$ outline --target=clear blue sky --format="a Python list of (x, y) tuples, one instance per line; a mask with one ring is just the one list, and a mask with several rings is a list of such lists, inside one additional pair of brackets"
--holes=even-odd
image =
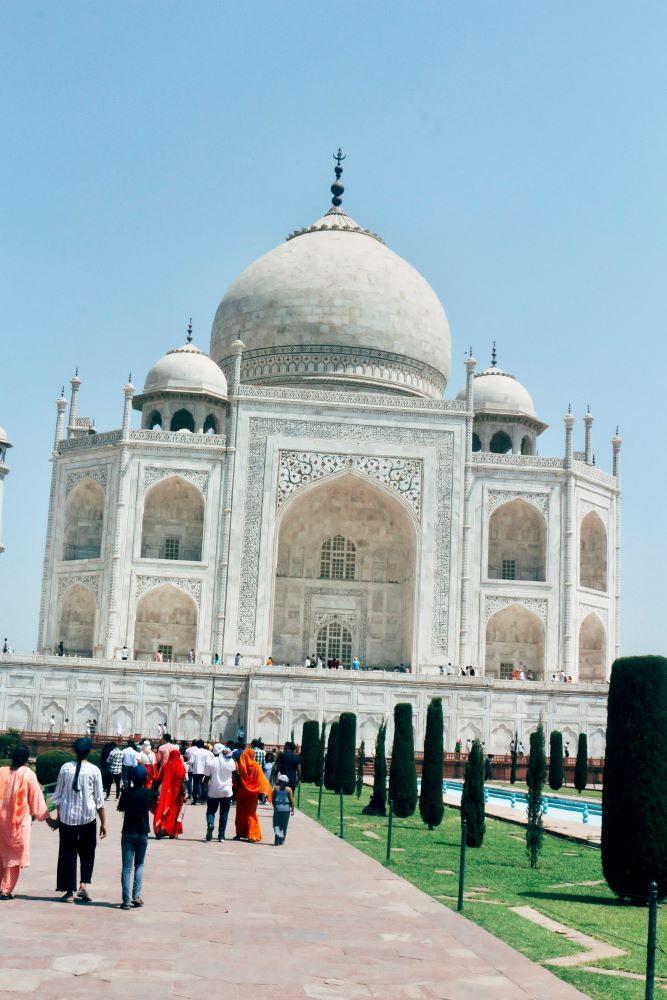
[(468, 344), (484, 362), (495, 338), (501, 363), (526, 383), (549, 430), (541, 439), (541, 454), (562, 454), (562, 417), (570, 401), (578, 417), (591, 404), (597, 462), (610, 468), (610, 437), (619, 422), (623, 447), (623, 651), (667, 653), (663, 583), (667, 552), (663, 516), (667, 486), (664, 402), (667, 139), (667, 3), (605, 0), (420, 2), (228, 2), (22, 3), (0, 5), (1, 191), (0, 305), (4, 331), (0, 421), (12, 438), (3, 530), (7, 551), (0, 559), (0, 633), (21, 650), (35, 645), (56, 396), (78, 363), (83, 381), (79, 413), (93, 416), (99, 431), (120, 426), (123, 385), (130, 369), (137, 386), (162, 352), (180, 343), (191, 314), (197, 343), (206, 349), (214, 311), (228, 284), (248, 263), (327, 209), (334, 148), (345, 147), (345, 207), (424, 274), (444, 302), (453, 332), (453, 367), (448, 396), (463, 382), (462, 356)]

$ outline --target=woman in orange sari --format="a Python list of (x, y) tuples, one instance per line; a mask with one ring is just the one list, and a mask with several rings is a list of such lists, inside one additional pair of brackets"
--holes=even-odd
[(256, 814), (259, 795), (264, 794), (270, 797), (272, 789), (261, 767), (255, 760), (254, 750), (248, 747), (241, 755), (237, 763), (236, 812), (235, 824), (236, 828), (236, 840), (246, 839), (252, 842), (259, 842), (262, 838), (262, 833), (259, 821)]
[(33, 771), (27, 766), (29, 751), (25, 746), (17, 746), (12, 753), (11, 766), (0, 768), (0, 899), (11, 899), (22, 868), (30, 866), (30, 844), (32, 817), (40, 821), (46, 820), (53, 827), (40, 785)]
[(179, 750), (174, 748), (170, 752), (162, 771), (162, 778), (159, 796), (153, 822), (153, 827), (156, 838), (160, 839), (167, 836), (175, 840), (183, 831), (182, 821), (185, 796), (185, 784), (186, 770)]

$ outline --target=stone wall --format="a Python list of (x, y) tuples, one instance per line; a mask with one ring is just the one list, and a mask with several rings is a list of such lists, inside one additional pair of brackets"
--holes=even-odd
[(411, 702), (415, 713), (416, 749), (422, 749), (427, 705), (432, 696), (442, 696), (445, 725), (445, 749), (453, 750), (456, 739), (481, 738), (491, 752), (506, 753), (515, 731), (526, 744), (542, 713), (547, 734), (556, 727), (563, 732), (564, 740), (573, 748), (580, 732), (587, 733), (591, 757), (604, 755), (607, 685), (499, 681), (488, 678), (429, 677), (407, 674), (274, 668), (214, 668), (208, 665), (164, 664), (39, 656), (0, 655), (0, 730), (11, 726), (28, 731), (46, 731), (52, 713), (59, 731), (67, 717), (69, 732), (82, 732), (87, 718), (96, 717), (100, 733), (141, 733), (155, 739), (161, 722), (178, 738), (206, 736), (233, 740), (240, 725), (251, 736), (261, 736), (267, 743), (285, 741), (293, 729), (298, 742), (305, 719), (331, 720), (345, 710), (357, 713), (359, 738), (370, 748), (383, 717), (389, 719), (389, 746), (394, 705), (399, 702)]

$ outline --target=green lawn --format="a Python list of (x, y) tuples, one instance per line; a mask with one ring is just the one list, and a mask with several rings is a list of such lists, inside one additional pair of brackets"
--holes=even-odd
[[(528, 905), (558, 921), (628, 951), (623, 957), (591, 964), (644, 974), (647, 910), (618, 902), (604, 884), (598, 848), (546, 835), (538, 870), (530, 870), (520, 827), (488, 818), (483, 848), (467, 851), (466, 888), (465, 916), (536, 961), (580, 951), (579, 947), (511, 912), (510, 907)], [(417, 815), (405, 820), (394, 820), (392, 870), (449, 907), (456, 909), (460, 842), (459, 810), (447, 807), (443, 824), (430, 833)], [(345, 839), (380, 862), (385, 863), (387, 819), (361, 815), (361, 809), (369, 800), (370, 790), (365, 788), (360, 801), (353, 797), (345, 798)], [(641, 1000), (644, 996), (644, 982), (599, 975), (576, 968), (558, 970), (551, 970), (595, 1000)], [(334, 834), (339, 830), (339, 798), (332, 793), (324, 791), (321, 823)], [(308, 817), (316, 818), (318, 789), (312, 785), (303, 785), (299, 806)], [(667, 978), (667, 956), (658, 950), (656, 975)], [(664, 928), (664, 909), (658, 915), (658, 945)], [(594, 886), (562, 885), (562, 883), (600, 882)], [(364, 830), (379, 835), (379, 840), (364, 835)]]

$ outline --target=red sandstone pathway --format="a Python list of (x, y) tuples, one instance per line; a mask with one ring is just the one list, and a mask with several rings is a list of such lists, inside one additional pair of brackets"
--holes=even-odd
[[(40, 1000), (68, 998), (112, 998), (154, 1000), (176, 997), (223, 1000), (436, 1000), (521, 1000), (571, 1000), (582, 995), (481, 929), (452, 912), (299, 813), (290, 823), (287, 845), (203, 842), (204, 807), (188, 806), (184, 839), (149, 843), (144, 890), (145, 908), (119, 911), (120, 816), (111, 808), (108, 839), (98, 844), (92, 904), (64, 905), (53, 891), (58, 837), (41, 824), (33, 826), (32, 867), (23, 872), (15, 900), (0, 902), (0, 997), (36, 993)], [(270, 832), (269, 810), (260, 810), (265, 836)]]

